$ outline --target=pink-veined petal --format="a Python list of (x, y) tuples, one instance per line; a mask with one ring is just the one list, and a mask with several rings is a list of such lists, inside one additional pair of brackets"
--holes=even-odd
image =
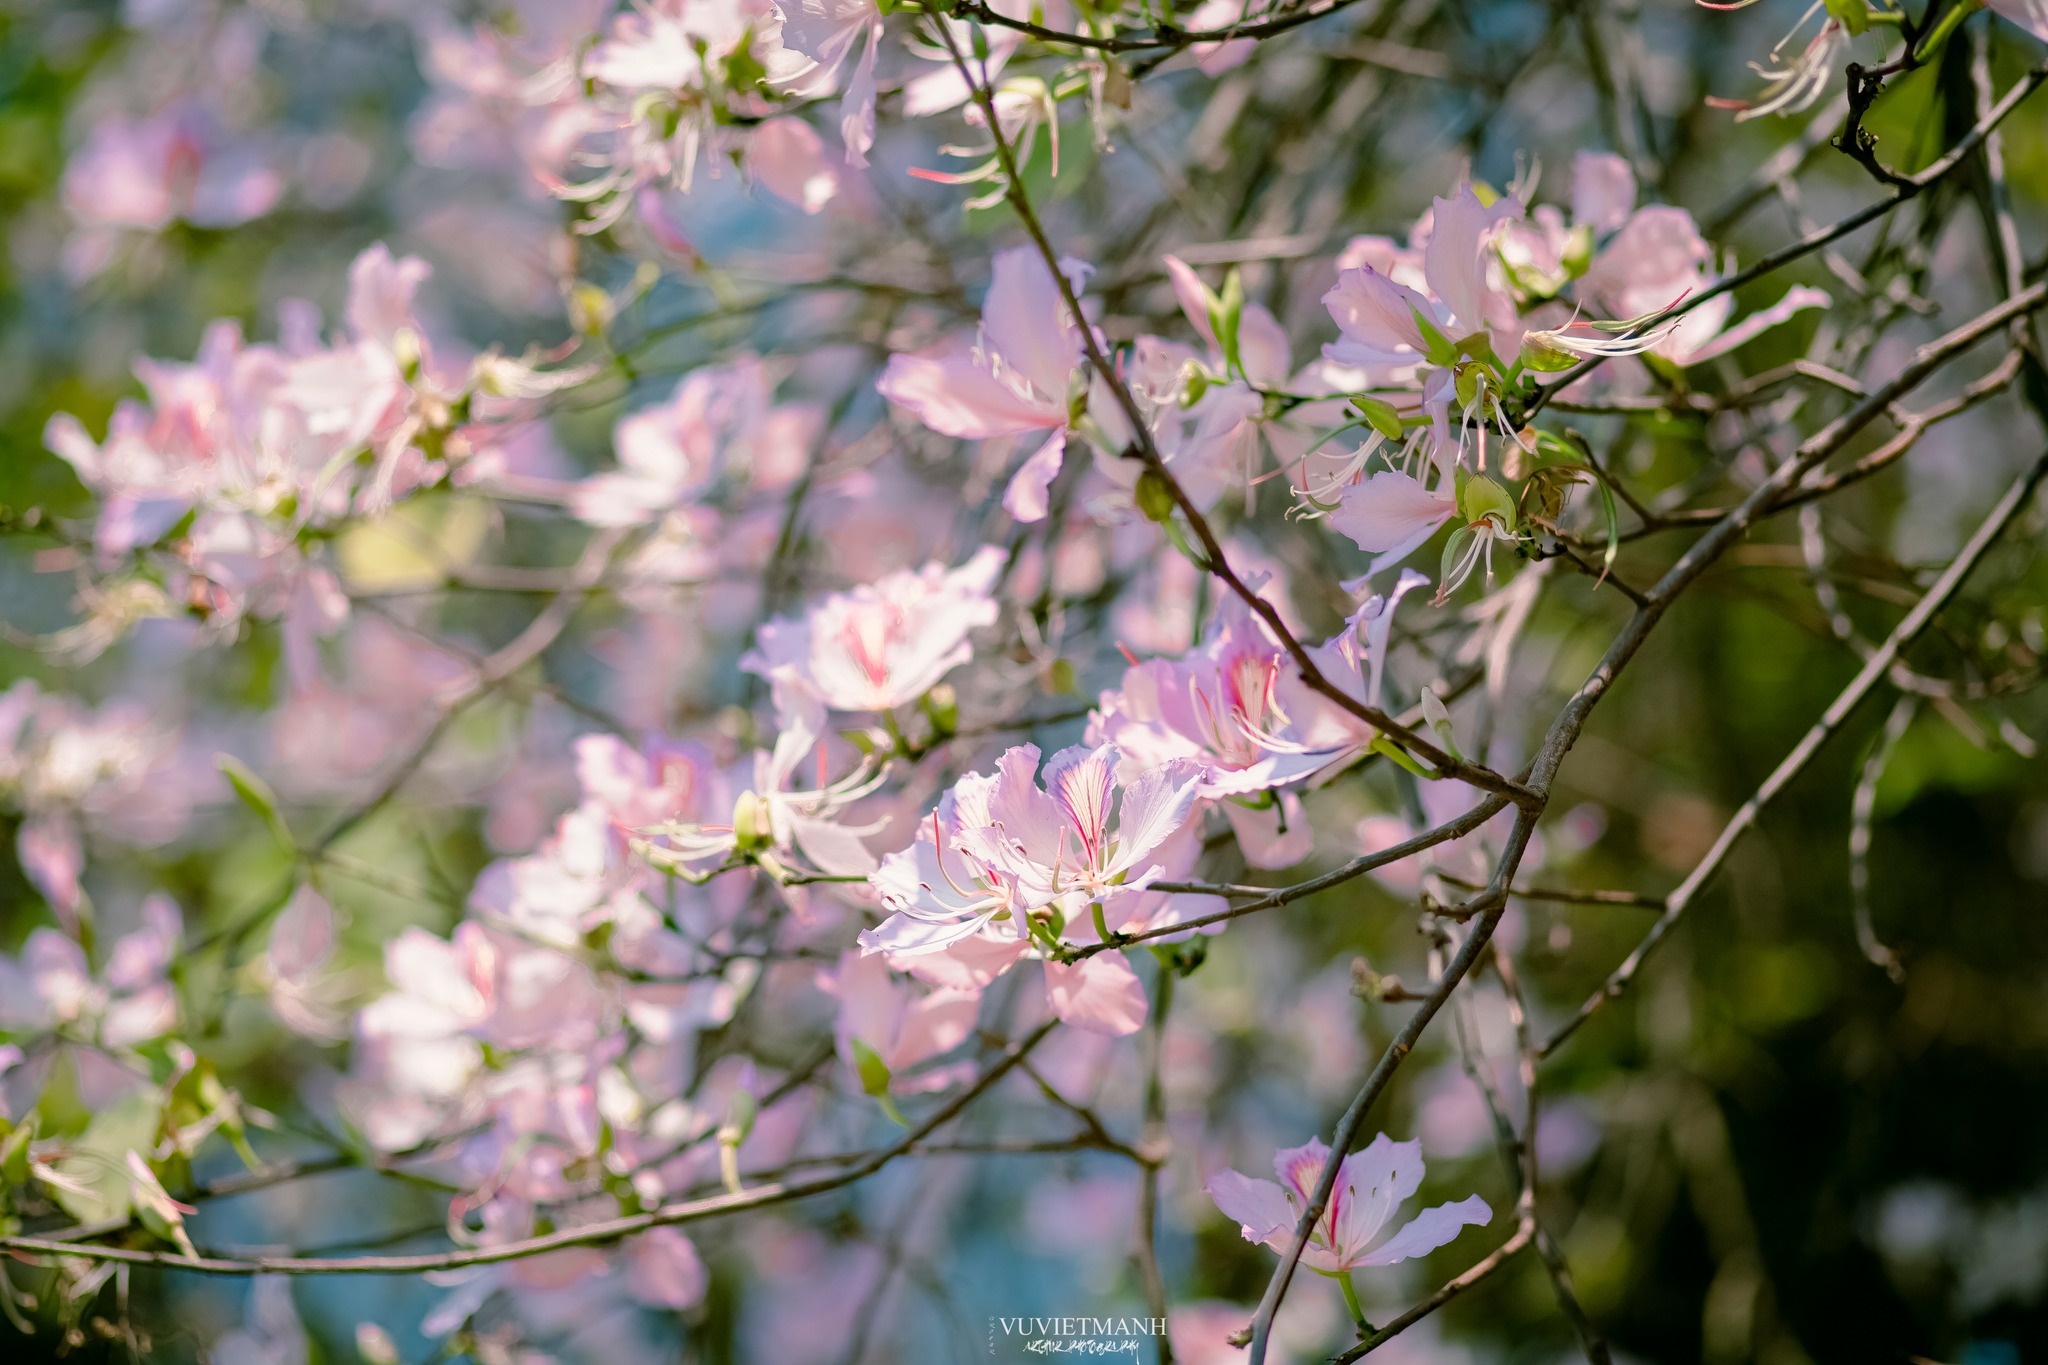
[(1089, 856), (1094, 857), (1104, 848), (1119, 756), (1114, 746), (1105, 745), (1092, 749), (1078, 745), (1060, 751), (1045, 763), (1044, 786)]
[(1367, 1147), (1346, 1157), (1338, 1184), (1346, 1195), (1333, 1221), (1337, 1248), (1355, 1263), (1358, 1254), (1377, 1237), (1398, 1208), (1419, 1189), (1424, 1173), (1419, 1141), (1394, 1142), (1382, 1132)]
[[(1204, 779), (1204, 766), (1192, 760), (1175, 759), (1145, 774), (1125, 789), (1119, 814), (1117, 862), (1124, 868), (1134, 868), (1188, 821)], [(1113, 747), (1104, 746), (1111, 755), (1117, 753)]]

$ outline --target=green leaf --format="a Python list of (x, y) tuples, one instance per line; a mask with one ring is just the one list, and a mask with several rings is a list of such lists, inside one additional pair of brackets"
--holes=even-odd
[(1149, 519), (1158, 523), (1167, 523), (1175, 510), (1175, 503), (1167, 482), (1156, 470), (1148, 469), (1140, 475), (1134, 492), (1134, 500), (1140, 511)]
[(1239, 270), (1233, 267), (1226, 278), (1222, 294), (1209, 308), (1211, 326), (1230, 373), (1243, 375), (1239, 337), (1244, 297)]
[(1864, 0), (1825, 0), (1825, 8), (1830, 16), (1840, 22), (1852, 36), (1864, 33), (1870, 25), (1869, 7)]
[(1447, 593), (1458, 580), (1458, 567), (1469, 552), (1476, 535), (1469, 525), (1457, 527), (1446, 540), (1440, 563), (1440, 591)]
[(1400, 441), (1405, 433), (1398, 411), (1389, 403), (1383, 400), (1364, 395), (1354, 395), (1350, 401), (1372, 428), (1390, 440)]
[(131, 1091), (97, 1113), (66, 1157), (55, 1163), (56, 1171), (84, 1189), (52, 1188), (52, 1195), (65, 1210), (81, 1222), (110, 1221), (126, 1217), (131, 1210), (131, 1183), (124, 1161), (129, 1150), (148, 1153), (154, 1146), (161, 1118), (159, 1094), (145, 1086)]
[(865, 1092), (872, 1096), (885, 1095), (888, 1091), (891, 1079), (890, 1069), (882, 1058), (870, 1045), (855, 1037), (850, 1041), (855, 1063), (855, 1067)]
[(226, 778), (237, 795), (264, 823), (280, 847), (289, 853), (296, 853), (297, 845), (279, 811), (276, 795), (263, 779), (232, 755), (222, 753), (216, 755), (216, 766)]
[(35, 1118), (30, 1114), (20, 1125), (11, 1127), (4, 1139), (0, 1141), (0, 1188), (21, 1186), (27, 1182), (30, 1147), (35, 1135)]
[(1454, 365), (1458, 361), (1459, 351), (1438, 326), (1411, 305), (1411, 314), (1425, 343), (1425, 356), (1430, 363), (1442, 366)]

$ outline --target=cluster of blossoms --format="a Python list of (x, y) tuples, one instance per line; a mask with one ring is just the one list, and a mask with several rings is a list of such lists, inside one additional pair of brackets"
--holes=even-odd
[(321, 550), (336, 529), (445, 480), (487, 477), (504, 467), (506, 445), (538, 398), (581, 377), (486, 352), (459, 366), (439, 361), (415, 313), (415, 294), (429, 271), (418, 258), (396, 258), (381, 245), (364, 252), (351, 267), (345, 329), (328, 338), (310, 304), (284, 307), (278, 344), (249, 345), (233, 322), (215, 322), (191, 365), (144, 360), (136, 368), (149, 402), (122, 401), (98, 442), (68, 413), (52, 417), (44, 438), (100, 501), (89, 544), (101, 578), (94, 603), (97, 632), (80, 631), (79, 653), (95, 654), (137, 619), (183, 611), (231, 635), (244, 617), (287, 618), (314, 634), (330, 634), (348, 615), (348, 601)]

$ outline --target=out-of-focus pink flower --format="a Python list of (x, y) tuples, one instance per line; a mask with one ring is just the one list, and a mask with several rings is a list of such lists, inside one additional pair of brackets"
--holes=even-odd
[(701, 369), (682, 379), (668, 403), (621, 418), (613, 433), (620, 469), (588, 477), (576, 486), (570, 503), (573, 513), (588, 524), (608, 526), (638, 525), (655, 520), (724, 474), (746, 475), (755, 464), (781, 464), (796, 454), (799, 464), (808, 458), (822, 425), (822, 415), (813, 404), (774, 404), (772, 382), (760, 359), (744, 355), (729, 363)]
[[(233, 139), (194, 104), (178, 104), (139, 120), (115, 115), (102, 119), (67, 164), (61, 190), (66, 208), (87, 232), (125, 230), (155, 233), (180, 220), (202, 227), (229, 228), (269, 213), (283, 193), (284, 181), (253, 142)], [(99, 246), (86, 242), (73, 251), (74, 269), (89, 266), (105, 255)]]
[(1048, 959), (1044, 966), (1048, 1004), (1064, 1023), (1089, 1032), (1113, 1037), (1126, 1036), (1141, 1028), (1148, 1014), (1148, 1004), (1141, 981), (1121, 955), (1110, 951), (1069, 964)]
[(630, 1291), (634, 1298), (647, 1305), (679, 1312), (700, 1303), (708, 1287), (708, 1274), (692, 1242), (679, 1228), (660, 1226), (627, 1240), (624, 1251)]
[[(1018, 521), (1037, 521), (1047, 514), (1047, 490), (1062, 464), (1069, 413), (1068, 394), (1083, 345), (1077, 321), (1070, 317), (1055, 278), (1036, 249), (1026, 246), (997, 253), (979, 337), (973, 344), (958, 336), (921, 353), (893, 355), (876, 386), (883, 396), (914, 413), (926, 426), (945, 435), (977, 440), (1043, 430), (1052, 433), (1013, 478), (1004, 498), (1005, 509)], [(1070, 276), (1085, 268), (1076, 263), (1063, 263)]]
[[(1650, 205), (1636, 210), (1593, 260), (1581, 283), (1591, 298), (1619, 318), (1637, 317), (1671, 308), (1715, 282), (1709, 271), (1715, 256), (1685, 209), (1664, 205)], [(1826, 292), (1809, 286), (1792, 286), (1779, 302), (1729, 326), (1734, 304), (1732, 296), (1724, 293), (1688, 311), (1653, 348), (1656, 353), (1683, 366), (1695, 365), (1727, 353), (1805, 309), (1827, 306), (1832, 300)]]
[[(1257, 45), (1255, 38), (1236, 38), (1195, 44), (1192, 49), (1198, 66), (1206, 75), (1215, 76), (1240, 66), (1250, 58)], [(1206, 0), (1186, 16), (1185, 28), (1198, 32), (1229, 29), (1245, 22), (1256, 7), (1250, 0)]]
[(840, 191), (842, 171), (827, 157), (822, 138), (804, 121), (791, 115), (763, 121), (753, 132), (747, 143), (746, 166), (758, 184), (808, 214), (818, 214)]
[(143, 901), (141, 926), (114, 942), (102, 971), (95, 977), (83, 947), (67, 935), (46, 927), (32, 931), (17, 960), (0, 953), (0, 1028), (27, 1034), (61, 1027), (74, 1036), (94, 1039), (102, 1048), (120, 1051), (163, 1036), (178, 1026), (178, 1001), (168, 978), (169, 965), (178, 951), (183, 922), (176, 905), (166, 896), (155, 894)]
[(875, 65), (883, 28), (881, 12), (874, 0), (785, 0), (777, 7), (782, 19), (781, 40), (784, 46), (814, 62), (817, 70), (798, 77), (808, 85), (833, 79), (857, 46), (861, 51), (845, 84), (839, 111), (839, 124), (848, 163), (864, 167), (875, 136)]
[(985, 547), (952, 571), (934, 562), (915, 572), (904, 571), (818, 601), (800, 618), (778, 618), (763, 625), (741, 666), (768, 679), (796, 684), (835, 710), (884, 712), (919, 698), (971, 655), (968, 633), (995, 621), (998, 607), (990, 595), (1005, 558), (1001, 549)]
[[(1393, 1142), (1382, 1133), (1366, 1148), (1344, 1158), (1328, 1205), (1312, 1230), (1301, 1263), (1326, 1274), (1344, 1274), (1358, 1266), (1377, 1267), (1424, 1255), (1454, 1239), (1464, 1226), (1488, 1224), (1492, 1211), (1478, 1195), (1426, 1209), (1374, 1247), (1398, 1207), (1419, 1189), (1424, 1173), (1419, 1141)], [(1276, 1152), (1274, 1164), (1280, 1183), (1251, 1178), (1226, 1168), (1212, 1175), (1204, 1187), (1222, 1213), (1240, 1223), (1244, 1238), (1286, 1254), (1292, 1247), (1296, 1229), (1328, 1162), (1330, 1151), (1318, 1138), (1301, 1147)]]
[(336, 1001), (324, 986), (323, 971), (332, 957), (336, 934), (334, 912), (325, 898), (310, 885), (300, 886), (274, 921), (265, 957), (272, 1008), (286, 1025), (302, 1035), (325, 1041), (346, 1036)]
[(819, 981), (838, 998), (835, 1041), (842, 1061), (858, 1074), (855, 1043), (868, 1047), (889, 1070), (892, 1090), (907, 1094), (944, 1087), (954, 1079), (954, 1068), (930, 1069), (917, 1076), (904, 1073), (959, 1046), (973, 1032), (981, 990), (948, 985), (920, 992), (893, 976), (884, 958), (850, 950), (841, 955), (835, 972)]

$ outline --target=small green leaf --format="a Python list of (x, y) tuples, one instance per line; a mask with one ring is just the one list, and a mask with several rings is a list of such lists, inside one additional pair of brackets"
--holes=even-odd
[(154, 1148), (161, 1117), (158, 1091), (141, 1086), (98, 1112), (65, 1158), (55, 1164), (58, 1173), (83, 1186), (83, 1190), (54, 1187), (51, 1192), (59, 1205), (81, 1222), (98, 1222), (124, 1218), (132, 1207), (130, 1177), (124, 1162), (129, 1151), (149, 1152)]
[(1156, 470), (1148, 469), (1139, 477), (1134, 493), (1134, 500), (1140, 511), (1149, 519), (1158, 523), (1167, 523), (1175, 510), (1175, 503), (1170, 489), (1165, 479)]
[(1452, 366), (1458, 361), (1459, 351), (1438, 326), (1411, 305), (1411, 314), (1425, 343), (1425, 355), (1430, 363), (1442, 366)]
[(1840, 23), (1852, 36), (1864, 33), (1869, 27), (1870, 19), (1869, 9), (1864, 0), (1825, 0), (1825, 7), (1829, 15)]
[(870, 1045), (856, 1038), (849, 1043), (854, 1056), (855, 1067), (865, 1092), (872, 1096), (881, 1096), (888, 1092), (891, 1079), (890, 1069), (884, 1060)]
[(282, 819), (275, 794), (264, 780), (234, 756), (223, 753), (216, 755), (216, 765), (241, 800), (262, 819), (279, 846), (287, 852), (296, 852), (296, 842)]
[(19, 1186), (27, 1183), (30, 1146), (35, 1136), (35, 1121), (32, 1114), (18, 1126), (14, 1126), (0, 1142), (0, 1188)]
[(1389, 403), (1383, 400), (1364, 395), (1354, 395), (1350, 401), (1372, 428), (1390, 440), (1400, 441), (1405, 433), (1398, 411)]
[(1243, 375), (1239, 337), (1244, 298), (1240, 272), (1234, 266), (1226, 278), (1221, 296), (1209, 308), (1211, 326), (1230, 373)]
[(1477, 533), (1472, 530), (1469, 525), (1461, 525), (1455, 529), (1447, 539), (1441, 559), (1439, 580), (1441, 592), (1448, 593), (1459, 579), (1459, 570), (1462, 562), (1470, 552)]

